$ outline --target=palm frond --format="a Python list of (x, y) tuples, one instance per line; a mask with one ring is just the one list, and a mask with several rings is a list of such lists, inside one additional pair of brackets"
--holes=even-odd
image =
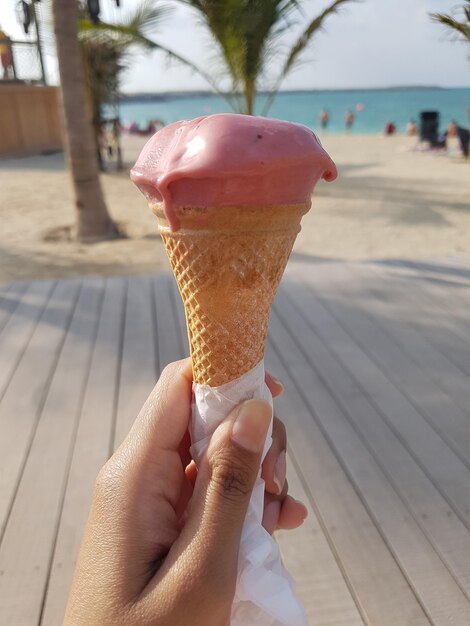
[(87, 19), (82, 19), (79, 24), (79, 30), (81, 41), (103, 41), (103, 38), (107, 40), (112, 39), (117, 48), (121, 48), (123, 55), (131, 46), (135, 46), (150, 50), (157, 50), (165, 54), (168, 59), (182, 64), (203, 77), (212, 88), (232, 105), (232, 96), (219, 89), (217, 84), (211, 76), (190, 60), (184, 57), (173, 50), (151, 39), (143, 33), (137, 25), (137, 20), (131, 19), (127, 24), (114, 24), (103, 22), (96, 24)]
[(336, 0), (332, 4), (310, 22), (292, 47), (286, 59), (273, 88), (271, 89), (261, 115), (266, 115), (270, 108), (277, 92), (284, 79), (297, 63), (302, 52), (306, 49), (314, 34), (323, 29), (325, 20), (331, 15), (339, 12), (342, 6), (348, 2), (356, 1), (358, 0)]
[(109, 40), (113, 41), (118, 45), (128, 46), (135, 45), (142, 46), (145, 48), (152, 48), (156, 45), (149, 39), (138, 29), (126, 24), (115, 24), (104, 22), (100, 22), (95, 24), (88, 19), (82, 19), (79, 23), (79, 38), (83, 41), (98, 41)]
[(124, 25), (139, 31), (144, 34), (155, 29), (161, 25), (163, 21), (173, 10), (170, 4), (155, 4), (154, 0), (143, 0), (136, 8), (125, 20)]
[(464, 12), (466, 16), (467, 23), (459, 21), (450, 15), (446, 14), (431, 13), (430, 16), (433, 21), (440, 23), (452, 30), (456, 36), (462, 35), (464, 39), (470, 41), (470, 1), (469, 3), (469, 7), (464, 7)]

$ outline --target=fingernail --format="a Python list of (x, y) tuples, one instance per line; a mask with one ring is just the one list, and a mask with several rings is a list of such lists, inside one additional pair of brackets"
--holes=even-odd
[(273, 479), (278, 489), (277, 494), (281, 493), (285, 483), (286, 477), (286, 452), (282, 451), (279, 456), (275, 464), (274, 471), (274, 475)]
[(232, 440), (239, 445), (248, 451), (257, 453), (262, 451), (264, 446), (268, 427), (271, 419), (271, 407), (267, 402), (260, 400), (248, 400), (242, 404), (232, 429)]
[(266, 504), (263, 514), (263, 525), (266, 530), (271, 534), (276, 530), (278, 523), (281, 509), (281, 505), (280, 501), (276, 500)]
[(282, 382), (276, 377), (273, 374), (269, 373), (268, 374), (269, 376), (274, 383), (280, 387), (281, 387), (282, 390), (284, 390), (284, 386)]

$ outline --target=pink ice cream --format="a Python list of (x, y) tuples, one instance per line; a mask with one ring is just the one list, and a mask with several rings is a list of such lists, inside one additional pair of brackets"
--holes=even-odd
[(321, 145), (315, 134), (304, 126), (279, 120), (235, 114), (219, 114), (174, 123), (160, 130), (147, 142), (131, 172), (131, 178), (152, 204), (162, 203), (172, 231), (180, 228), (172, 207), (211, 207), (252, 206), (307, 203), (319, 179), (334, 180), (338, 174), (335, 165)]

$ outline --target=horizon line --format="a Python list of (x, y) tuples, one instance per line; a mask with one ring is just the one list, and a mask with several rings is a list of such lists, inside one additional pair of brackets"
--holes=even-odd
[[(277, 94), (323, 92), (334, 92), (347, 91), (351, 92), (382, 91), (413, 90), (411, 89), (422, 90), (430, 90), (437, 89), (441, 90), (452, 89), (470, 89), (470, 86), (456, 85), (452, 86), (411, 84), (409, 85), (396, 85), (373, 87), (342, 87), (312, 88), (296, 88), (279, 90)], [(143, 96), (147, 97), (182, 96), (208, 95), (209, 96), (222, 96), (218, 92), (208, 89), (202, 89), (153, 91), (137, 91), (129, 92), (123, 91), (120, 95), (125, 98), (128, 97), (136, 97)], [(270, 90), (259, 90), (256, 94), (263, 95), (270, 94)]]

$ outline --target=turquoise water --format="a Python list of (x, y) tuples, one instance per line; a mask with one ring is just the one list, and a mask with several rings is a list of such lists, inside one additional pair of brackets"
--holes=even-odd
[[(278, 94), (269, 113), (269, 116), (301, 123), (315, 130), (319, 131), (319, 115), (322, 108), (327, 108), (331, 117), (327, 132), (336, 133), (344, 133), (344, 116), (348, 108), (355, 111), (354, 133), (382, 133), (385, 123), (390, 120), (394, 122), (399, 132), (404, 132), (407, 122), (412, 118), (418, 122), (420, 110), (436, 110), (440, 112), (441, 128), (445, 128), (451, 120), (455, 120), (462, 126), (469, 127), (468, 110), (470, 106), (470, 87), (457, 89), (412, 89), (394, 90), (287, 92)], [(157, 118), (166, 123), (214, 113), (230, 111), (230, 107), (222, 97), (208, 95), (174, 97), (159, 101), (121, 104), (121, 117), (124, 125), (135, 121), (144, 128), (150, 119)], [(357, 104), (363, 105), (363, 111), (356, 111)]]

